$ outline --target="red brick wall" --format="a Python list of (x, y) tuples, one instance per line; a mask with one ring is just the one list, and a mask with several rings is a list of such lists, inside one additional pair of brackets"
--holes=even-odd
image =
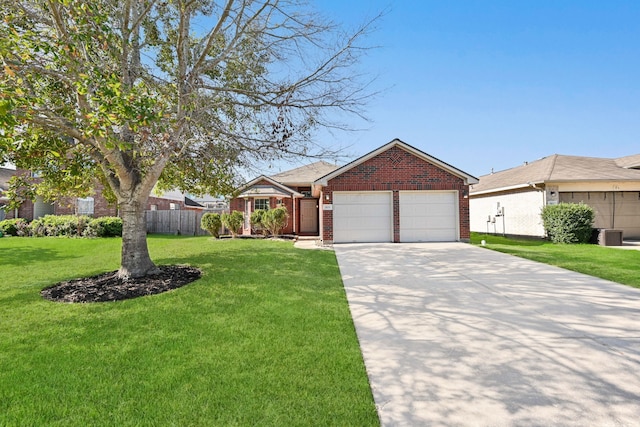
[[(294, 225), (295, 217), (293, 209), (293, 199), (283, 197), (281, 200), (283, 205), (285, 206), (289, 214), (289, 219), (287, 224), (281, 232), (283, 234), (294, 234)], [(239, 211), (245, 213), (245, 199), (239, 198), (235, 198), (230, 201), (230, 211)], [(274, 197), (269, 197), (269, 205), (271, 209), (278, 207), (278, 198)], [(254, 198), (249, 198), (251, 205), (251, 211), (254, 211)], [(242, 235), (248, 235), (252, 232), (248, 229), (243, 229)], [(296, 231), (297, 233), (297, 226)]]
[[(322, 204), (332, 204), (332, 191), (393, 191), (394, 241), (399, 243), (399, 190), (457, 190), (459, 199), (459, 234), (461, 240), (468, 240), (470, 236), (469, 226), (469, 201), (463, 194), (468, 194), (469, 189), (462, 178), (456, 176), (437, 166), (427, 162), (398, 147), (394, 147), (330, 180), (327, 186), (323, 188)], [(333, 242), (333, 211), (322, 210), (322, 237), (325, 242)]]

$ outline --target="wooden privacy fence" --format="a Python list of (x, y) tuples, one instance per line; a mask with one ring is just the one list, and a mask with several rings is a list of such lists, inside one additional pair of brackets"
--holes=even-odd
[[(188, 210), (149, 210), (145, 212), (146, 218), (147, 233), (154, 234), (154, 233), (163, 234), (174, 234), (194, 236), (208, 235), (207, 231), (201, 229), (200, 225), (203, 214), (208, 212)], [(223, 229), (220, 234), (224, 234)]]

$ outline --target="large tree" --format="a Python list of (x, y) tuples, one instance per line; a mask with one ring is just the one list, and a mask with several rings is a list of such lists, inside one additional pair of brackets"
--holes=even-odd
[(77, 195), (90, 190), (92, 181), (100, 180), (113, 194), (124, 222), (120, 277), (141, 277), (158, 271), (147, 250), (144, 210), (153, 187), (178, 188), (195, 193), (226, 193), (233, 184), (234, 171), (255, 161), (290, 155), (311, 155), (317, 147), (310, 138), (316, 127), (337, 124), (327, 121), (327, 112), (335, 110), (358, 114), (367, 96), (366, 88), (353, 68), (364, 49), (358, 44), (369, 25), (347, 32), (319, 18), (304, 2), (296, 0), (211, 0), (2, 0), (0, 27), (0, 159), (41, 173), (37, 191), (46, 196)]

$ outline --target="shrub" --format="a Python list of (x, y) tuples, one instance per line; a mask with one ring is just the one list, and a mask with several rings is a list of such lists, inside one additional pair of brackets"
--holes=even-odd
[(257, 209), (250, 215), (250, 222), (255, 233), (266, 234), (267, 230), (262, 221), (265, 213), (269, 211), (262, 209)]
[(201, 219), (201, 228), (207, 231), (215, 238), (219, 238), (219, 231), (221, 227), (222, 223), (220, 214), (216, 213), (205, 213)]
[(262, 218), (262, 225), (269, 230), (269, 231), (273, 236), (277, 236), (284, 227), (286, 226), (289, 216), (287, 209), (284, 207), (278, 207), (278, 208), (269, 210), (265, 212)]
[(118, 237), (122, 236), (122, 219), (118, 217), (101, 217), (90, 220), (82, 236), (89, 237)]
[(87, 216), (69, 215), (46, 215), (33, 221), (32, 221), (29, 227), (31, 235), (37, 237), (43, 237), (47, 236), (52, 237), (70, 237), (81, 236), (83, 235), (88, 224), (91, 219)]
[(587, 243), (591, 239), (595, 214), (593, 208), (583, 203), (576, 204), (568, 203), (561, 203), (557, 205), (549, 205), (544, 207), (541, 214), (544, 228), (550, 240), (556, 243)]
[(7, 219), (0, 222), (0, 229), (5, 235), (16, 236), (21, 236), (28, 235), (28, 222), (20, 217), (16, 219)]
[(242, 226), (244, 219), (242, 212), (238, 211), (234, 211), (230, 213), (223, 213), (221, 216), (221, 221), (224, 226), (229, 230), (233, 238), (237, 236), (239, 230)]

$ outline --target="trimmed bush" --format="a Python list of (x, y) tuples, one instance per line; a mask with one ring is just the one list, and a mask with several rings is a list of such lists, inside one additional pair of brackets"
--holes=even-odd
[(267, 210), (262, 217), (262, 225), (270, 231), (271, 235), (275, 236), (279, 235), (282, 229), (286, 226), (289, 216), (287, 209), (284, 207), (277, 207), (279, 208)]
[(222, 225), (221, 216), (217, 213), (205, 213), (201, 219), (201, 228), (207, 231), (215, 238), (219, 238), (219, 231)]
[(544, 207), (541, 214), (544, 228), (550, 240), (555, 243), (586, 243), (590, 241), (592, 235), (595, 213), (593, 208), (583, 203), (576, 204), (570, 203), (561, 203), (557, 205), (549, 205)]
[(72, 237), (83, 236), (84, 232), (91, 220), (89, 216), (67, 215), (46, 215), (31, 222), (29, 227), (31, 236), (38, 237)]
[(267, 210), (262, 209), (258, 209), (251, 213), (250, 222), (255, 233), (266, 234), (268, 231), (262, 222), (264, 216)]
[(122, 237), (122, 219), (118, 217), (99, 217), (91, 220), (84, 231), (83, 236), (88, 237)]
[(5, 235), (16, 236), (22, 236), (29, 235), (29, 231), (28, 229), (29, 225), (27, 221), (21, 218), (15, 219), (6, 219), (0, 222), (0, 229)]
[(237, 236), (239, 230), (242, 226), (244, 219), (243, 213), (239, 211), (234, 211), (230, 213), (222, 213), (221, 218), (222, 224), (229, 230), (233, 238)]

